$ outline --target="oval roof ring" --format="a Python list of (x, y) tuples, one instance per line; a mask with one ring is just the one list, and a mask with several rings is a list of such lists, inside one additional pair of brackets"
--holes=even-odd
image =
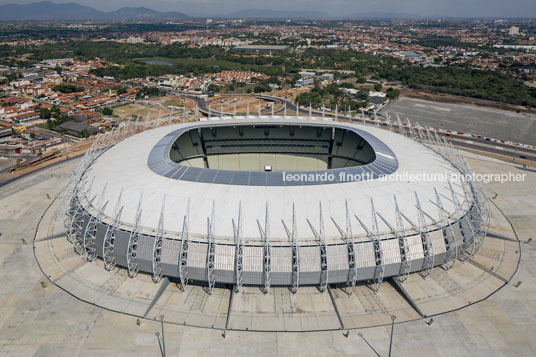
[[(154, 146), (149, 155), (147, 164), (152, 171), (159, 175), (173, 179), (204, 183), (208, 183), (249, 186), (297, 186), (331, 184), (371, 180), (386, 176), (396, 171), (399, 166), (398, 160), (391, 148), (377, 137), (366, 131), (342, 123), (324, 122), (313, 122), (291, 121), (285, 122), (273, 121), (244, 120), (239, 123), (223, 121), (213, 121), (184, 126), (167, 134)], [(245, 171), (204, 168), (183, 165), (170, 160), (170, 152), (173, 144), (180, 135), (192, 129), (223, 126), (252, 126), (254, 125), (294, 125), (320, 127), (332, 127), (351, 131), (364, 139), (373, 149), (376, 157), (374, 161), (365, 165), (331, 169), (310, 171)], [(310, 180), (287, 180), (298, 175), (302, 178), (312, 177), (310, 178), (326, 177), (329, 179), (321, 180), (316, 179)]]

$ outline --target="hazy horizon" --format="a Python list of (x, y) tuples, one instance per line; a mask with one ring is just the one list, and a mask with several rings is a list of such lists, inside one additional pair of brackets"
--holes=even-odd
[[(511, 0), (507, 2), (500, 0), (451, 0), (447, 2), (443, 0), (333, 0), (329, 1), (313, 0), (296, 0), (292, 1), (272, 0), (156, 0), (149, 3), (145, 0), (52, 0), (56, 3), (76, 3), (94, 8), (103, 11), (113, 11), (125, 6), (132, 7), (145, 7), (160, 11), (179, 11), (191, 16), (224, 16), (233, 12), (249, 9), (265, 9), (283, 11), (319, 11), (329, 16), (342, 17), (354, 14), (375, 12), (388, 13), (398, 13), (424, 16), (467, 17), (490, 17), (497, 18), (518, 17), (523, 18), (536, 17), (536, 0)], [(39, 2), (39, 0), (0, 0), (0, 5), (12, 3), (25, 4)]]

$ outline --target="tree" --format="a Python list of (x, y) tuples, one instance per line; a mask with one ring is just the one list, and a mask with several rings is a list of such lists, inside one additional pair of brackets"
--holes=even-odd
[(121, 95), (122, 94), (127, 93), (128, 89), (127, 87), (123, 86), (117, 86), (112, 89), (116, 90), (117, 95)]
[(352, 89), (350, 88), (355, 88), (353, 84), (352, 83), (344, 82), (340, 84), (340, 87), (343, 88), (347, 88)]
[(135, 95), (139, 98), (140, 97), (144, 97), (146, 96), (151, 97), (160, 95), (161, 92), (159, 88), (155, 87), (143, 87), (141, 91)]
[(50, 119), (52, 115), (51, 111), (48, 109), (47, 108), (43, 108), (40, 112), (40, 118), (43, 119)]
[(52, 114), (52, 117), (55, 118), (59, 117), (61, 114), (60, 108), (58, 106), (54, 105), (53, 106), (50, 110)]
[(356, 95), (357, 99), (363, 101), (368, 102), (369, 96), (369, 89), (367, 88), (360, 88), (357, 93)]
[(281, 85), (281, 82), (277, 76), (271, 76), (267, 81), (267, 82), (272, 84)]
[(254, 91), (256, 93), (269, 92), (271, 90), (267, 83), (260, 83), (256, 85), (255, 84)]
[(386, 96), (391, 100), (393, 100), (399, 97), (400, 93), (400, 91), (391, 87), (389, 87), (386, 92)]
[(207, 91), (211, 91), (215, 93), (219, 91), (220, 89), (220, 87), (213, 83), (212, 83), (208, 85), (207, 90)]
[(374, 90), (377, 91), (381, 91), (382, 89), (382, 84), (380, 83), (375, 83), (374, 86)]
[(339, 87), (336, 83), (332, 83), (328, 85), (327, 84), (326, 90), (327, 88), (328, 93), (334, 95), (334, 96), (338, 96), (340, 93)]
[(63, 84), (59, 84), (61, 85), (57, 85), (52, 88), (54, 91), (58, 91), (64, 93), (68, 93), (81, 92), (84, 90), (83, 89), (74, 85), (67, 84), (69, 85)]
[(18, 77), (16, 72), (12, 72), (8, 74), (7, 73), (6, 77), (9, 83), (10, 82), (15, 81), (17, 78)]
[(113, 114), (113, 109), (106, 107), (104, 109), (103, 107), (102, 114), (108, 116), (114, 115)]

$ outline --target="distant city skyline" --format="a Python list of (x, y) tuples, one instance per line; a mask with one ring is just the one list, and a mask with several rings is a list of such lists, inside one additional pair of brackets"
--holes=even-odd
[[(394, 13), (423, 16), (468, 17), (536, 17), (536, 0), (511, 0), (506, 2), (502, 0), (354, 0), (332, 0), (328, 1), (316, 0), (296, 0), (292, 1), (276, 0), (156, 0), (149, 3), (145, 0), (52, 0), (56, 3), (66, 3), (73, 2), (103, 11), (112, 11), (122, 7), (136, 7), (141, 6), (161, 11), (179, 11), (191, 16), (213, 17), (226, 15), (233, 12), (248, 9), (265, 9), (285, 11), (318, 11), (330, 16), (338, 17), (364, 13)], [(35, 0), (0, 0), (0, 5), (11, 3), (24, 4), (39, 2)]]

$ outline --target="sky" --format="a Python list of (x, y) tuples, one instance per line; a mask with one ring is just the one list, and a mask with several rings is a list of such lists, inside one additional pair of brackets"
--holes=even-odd
[[(75, 2), (103, 11), (112, 11), (124, 6), (142, 6), (161, 11), (179, 11), (191, 16), (216, 16), (250, 8), (281, 10), (298, 10), (319, 11), (331, 16), (346, 16), (353, 14), (372, 12), (406, 13), (427, 16), (472, 17), (531, 17), (536, 18), (536, 0), (154, 0), (150, 1), (144, 0), (52, 0), (57, 3), (68, 2)], [(13, 3), (32, 3), (40, 0), (0, 0), (0, 4)]]

